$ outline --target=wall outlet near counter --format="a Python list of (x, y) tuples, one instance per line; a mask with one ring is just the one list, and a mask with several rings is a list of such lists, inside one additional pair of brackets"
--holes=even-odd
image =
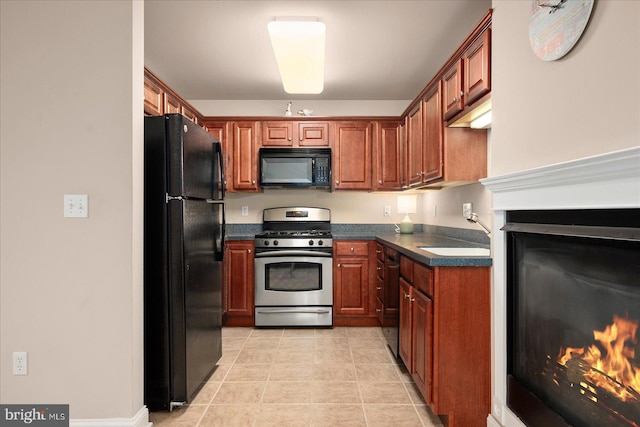
[(248, 206), (242, 206), (241, 209), (241, 216), (248, 216)]
[(463, 217), (468, 218), (472, 213), (472, 203), (463, 203), (462, 208), (462, 213)]
[(392, 206), (386, 205), (384, 207), (384, 216), (387, 217), (391, 216), (391, 207)]

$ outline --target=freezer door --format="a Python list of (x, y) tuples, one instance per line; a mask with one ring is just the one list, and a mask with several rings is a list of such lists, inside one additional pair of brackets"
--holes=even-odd
[(214, 163), (215, 159), (214, 146), (215, 138), (205, 130), (180, 114), (165, 114), (167, 141), (167, 184), (169, 196), (184, 196), (192, 198), (209, 199), (214, 198)]
[(171, 334), (172, 348), (172, 400), (176, 402), (189, 402), (214, 370), (222, 352), (221, 347), (223, 265), (217, 256), (215, 248), (216, 234), (221, 226), (216, 221), (216, 214), (221, 204), (213, 204), (197, 200), (173, 200), (169, 202), (170, 208), (170, 242), (171, 290), (172, 298), (170, 304), (172, 330)]

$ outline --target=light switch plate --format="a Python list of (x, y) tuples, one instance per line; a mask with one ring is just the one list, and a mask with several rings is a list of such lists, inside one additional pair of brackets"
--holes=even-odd
[(64, 195), (64, 217), (84, 218), (88, 217), (88, 195)]

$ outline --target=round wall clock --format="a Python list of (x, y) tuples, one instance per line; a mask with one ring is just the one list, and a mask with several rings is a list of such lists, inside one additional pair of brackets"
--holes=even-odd
[(536, 56), (545, 61), (553, 61), (561, 58), (569, 52), (576, 44), (587, 26), (594, 4), (594, 0), (532, 0), (529, 18), (529, 38), (531, 47)]

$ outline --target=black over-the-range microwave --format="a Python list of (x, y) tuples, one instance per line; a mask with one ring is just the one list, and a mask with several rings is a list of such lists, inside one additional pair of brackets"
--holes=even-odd
[(260, 148), (259, 153), (259, 167), (260, 185), (264, 187), (331, 187), (331, 148)]

